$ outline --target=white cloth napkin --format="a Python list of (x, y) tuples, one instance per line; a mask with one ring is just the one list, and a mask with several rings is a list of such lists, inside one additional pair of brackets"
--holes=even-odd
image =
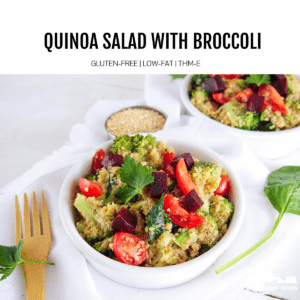
[[(190, 116), (179, 116), (184, 111), (179, 99), (179, 89), (181, 80), (172, 81), (169, 75), (153, 75), (146, 78), (145, 95), (145, 100), (112, 101), (102, 100), (98, 101), (88, 112), (83, 123), (74, 125), (70, 133), (70, 141), (60, 149), (36, 164), (28, 171), (19, 178), (9, 184), (0, 191), (0, 216), (2, 233), (0, 237), (0, 245), (14, 245), (14, 195), (17, 194), (21, 203), (24, 192), (44, 190), (49, 210), (53, 240), (48, 261), (55, 262), (55, 266), (48, 266), (46, 276), (46, 299), (60, 299), (64, 300), (85, 299), (116, 299), (120, 297), (124, 299), (185, 299), (191, 296), (204, 299), (219, 293), (236, 279), (240, 278), (275, 249), (278, 244), (288, 242), (300, 237), (299, 233), (300, 217), (289, 214), (284, 217), (274, 236), (258, 250), (229, 269), (218, 275), (213, 271), (244, 251), (266, 235), (274, 224), (278, 214), (264, 195), (263, 190), (269, 172), (285, 165), (300, 165), (300, 149), (294, 153), (281, 159), (260, 161), (249, 149), (246, 145), (235, 137), (212, 127), (207, 123)], [(75, 247), (63, 229), (58, 210), (58, 197), (63, 180), (73, 164), (77, 161), (90, 149), (99, 147), (107, 138), (104, 128), (104, 122), (111, 113), (132, 105), (142, 105), (146, 103), (161, 110), (168, 116), (168, 121), (165, 127), (164, 132), (199, 141), (215, 151), (230, 163), (238, 175), (244, 188), (246, 203), (245, 219), (240, 232), (232, 244), (206, 273), (187, 283), (173, 288), (154, 290), (144, 290), (128, 287), (114, 282), (95, 270)], [(0, 283), (0, 299), (20, 299), (21, 294), (25, 295), (25, 285), (21, 268), (20, 266), (10, 277)]]

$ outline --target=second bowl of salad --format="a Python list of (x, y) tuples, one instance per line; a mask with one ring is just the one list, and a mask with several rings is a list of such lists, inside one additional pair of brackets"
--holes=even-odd
[(262, 158), (274, 158), (286, 155), (297, 149), (300, 145), (299, 139), (295, 139), (300, 132), (300, 80), (294, 75), (286, 74), (199, 74), (186, 76), (181, 89), (181, 97), (184, 105), (191, 114), (197, 117), (204, 119), (219, 128), (244, 139), (256, 154)]
[(231, 243), (239, 230), (243, 218), (244, 200), (240, 183), (228, 164), (211, 151), (194, 142), (175, 137), (163, 135), (137, 135), (132, 137), (123, 136), (105, 144), (72, 168), (63, 185), (60, 197), (60, 210), (63, 223), (67, 231), (76, 245), (97, 269), (112, 279), (131, 286), (149, 288), (158, 288), (172, 286), (185, 282), (204, 272)]

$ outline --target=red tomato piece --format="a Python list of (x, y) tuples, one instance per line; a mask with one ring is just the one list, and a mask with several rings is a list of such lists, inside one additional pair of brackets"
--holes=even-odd
[(141, 239), (132, 234), (123, 232), (119, 232), (114, 235), (113, 240), (113, 250), (116, 256), (122, 263), (135, 266), (139, 266), (146, 258), (147, 254), (145, 244)]
[(175, 168), (170, 165), (170, 164), (176, 157), (175, 153), (171, 152), (166, 152), (164, 155), (164, 170), (167, 175), (172, 178), (174, 178), (176, 177), (176, 173)]
[(172, 221), (176, 224), (181, 227), (190, 228), (194, 228), (199, 226), (204, 222), (204, 218), (196, 213), (191, 213), (193, 214), (190, 214), (188, 219), (185, 219), (179, 216), (175, 216), (171, 215), (169, 216)]
[(214, 194), (217, 195), (223, 196), (227, 193), (229, 185), (229, 181), (227, 176), (225, 175), (223, 176), (222, 176), (219, 186), (215, 192)]
[(96, 172), (102, 169), (103, 165), (102, 167), (102, 161), (105, 156), (105, 153), (103, 149), (99, 149), (94, 156), (92, 162), (92, 169)]
[(87, 197), (94, 197), (96, 198), (102, 195), (103, 193), (100, 188), (99, 185), (94, 182), (84, 178), (79, 178), (79, 188), (82, 194), (86, 196)]
[(228, 99), (226, 99), (224, 94), (222, 93), (214, 93), (216, 94), (212, 94), (212, 98), (217, 102), (221, 104), (224, 104), (228, 102)]
[(169, 194), (168, 194), (164, 196), (164, 203), (163, 208), (167, 214), (174, 215), (175, 215), (181, 218), (188, 219), (189, 215), (189, 214), (185, 209), (180, 206), (179, 199)]
[(213, 77), (217, 75), (219, 75), (224, 78), (226, 79), (230, 79), (239, 78), (240, 76), (240, 74), (210, 74), (211, 77)]
[(283, 99), (276, 89), (271, 85), (269, 84), (264, 84), (259, 87), (258, 94), (259, 96), (263, 96), (265, 98), (264, 107), (265, 108), (269, 106), (270, 106), (273, 112), (278, 111), (282, 114), (286, 114), (287, 112), (286, 108), (285, 107), (285, 103)]
[(198, 194), (199, 194), (198, 190), (195, 184), (192, 180), (187, 170), (186, 165), (184, 161), (184, 159), (180, 159), (176, 167), (176, 176), (178, 184), (184, 195), (188, 195), (194, 188)]
[(241, 103), (246, 103), (251, 95), (253, 94), (253, 92), (251, 88), (246, 88), (248, 89), (245, 89), (237, 93), (236, 96), (237, 101), (239, 101)]
[(204, 218), (196, 213), (189, 213), (182, 207), (180, 205), (179, 199), (169, 194), (168, 194), (164, 196), (164, 200), (165, 199), (163, 208), (167, 214), (169, 214), (170, 219), (176, 224), (182, 227), (189, 228), (193, 228), (197, 227), (203, 223), (204, 219)]

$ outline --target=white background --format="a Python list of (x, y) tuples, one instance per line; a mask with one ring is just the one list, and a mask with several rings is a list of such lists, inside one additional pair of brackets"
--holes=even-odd
[[(108, 74), (151, 73), (299, 73), (298, 49), (300, 44), (298, 27), (299, 11), (296, 5), (299, 1), (256, 1), (198, 1), (117, 1), (60, 1), (55, 0), (50, 2), (38, 1), (5, 1), (0, 10), (1, 46), (0, 64), (2, 73), (14, 74), (19, 73), (61, 74), (96, 73)], [(95, 32), (100, 37), (106, 32), (115, 33), (144, 32), (148, 37), (148, 45), (146, 49), (138, 50), (106, 50), (99, 48), (99, 50), (55, 50), (50, 54), (44, 47), (44, 35), (48, 32), (85, 32), (90, 33)], [(192, 50), (192, 36), (193, 32), (218, 32), (223, 33), (262, 32), (262, 50), (225, 49), (213, 50)], [(142, 68), (108, 68), (90, 67), (91, 60), (109, 60), (107, 59), (122, 60), (130, 59), (149, 60), (201, 60), (201, 67), (187, 68), (146, 67)], [(153, 50), (150, 43), (150, 32), (189, 32), (189, 50)]]

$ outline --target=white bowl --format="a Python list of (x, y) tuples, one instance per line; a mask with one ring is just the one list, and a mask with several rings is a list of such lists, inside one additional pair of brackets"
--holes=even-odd
[(185, 139), (174, 136), (161, 134), (152, 134), (157, 137), (157, 141), (164, 141), (170, 146), (175, 147), (177, 154), (188, 152), (202, 161), (213, 162), (219, 162), (228, 172), (231, 187), (230, 198), (234, 206), (235, 210), (233, 217), (227, 232), (221, 240), (211, 249), (202, 255), (190, 261), (180, 264), (172, 266), (151, 268), (140, 267), (127, 265), (113, 260), (101, 254), (95, 250), (87, 243), (82, 238), (76, 230), (74, 219), (74, 209), (72, 206), (75, 196), (75, 192), (79, 177), (83, 176), (90, 172), (92, 159), (96, 151), (101, 148), (108, 152), (113, 141), (109, 141), (99, 146), (99, 148), (92, 151), (72, 167), (63, 183), (60, 194), (59, 201), (59, 207), (61, 219), (64, 227), (69, 236), (75, 245), (95, 268), (103, 274), (113, 280), (126, 285), (139, 288), (148, 288), (152, 289), (169, 287), (178, 285), (188, 281), (198, 276), (207, 270), (228, 247), (233, 241), (237, 235), (242, 224), (244, 213), (244, 194), (239, 179), (229, 165), (220, 157), (214, 152), (199, 144), (195, 141)]
[(211, 123), (214, 126), (240, 138), (250, 147), (257, 157), (264, 159), (273, 159), (287, 155), (293, 152), (300, 147), (300, 126), (290, 129), (272, 132), (265, 132), (244, 130), (225, 125), (207, 116), (198, 109), (191, 103), (188, 93), (189, 84), (193, 75), (187, 75), (182, 84), (180, 92), (183, 104), (189, 113), (194, 116)]

